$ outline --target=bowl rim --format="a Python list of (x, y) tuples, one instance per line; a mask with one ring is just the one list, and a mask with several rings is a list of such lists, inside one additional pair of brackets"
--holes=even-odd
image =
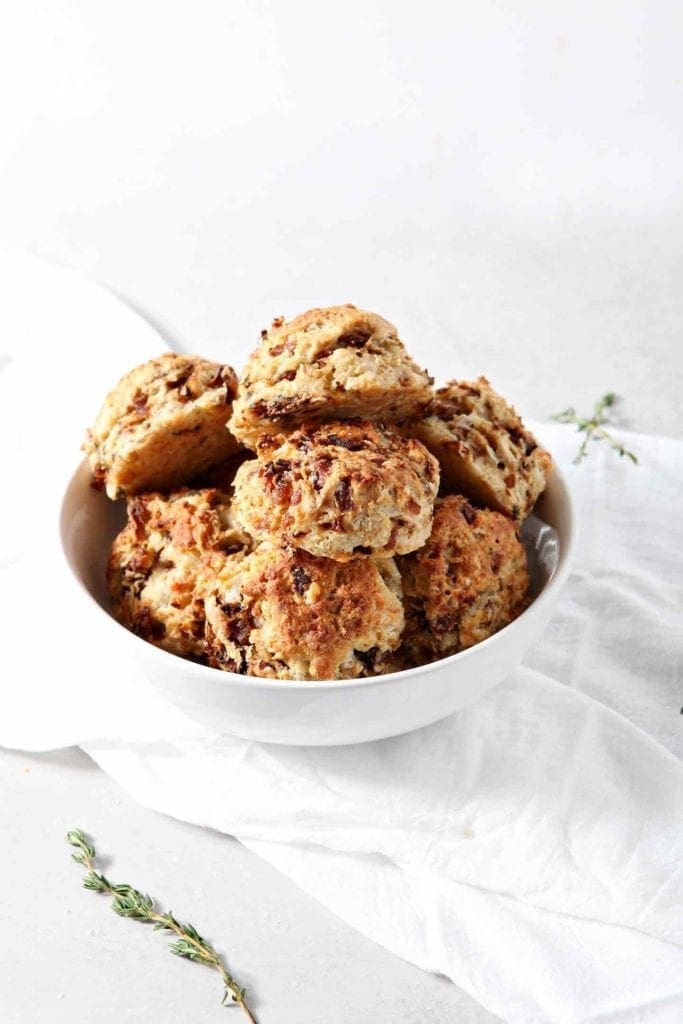
[(103, 607), (76, 573), (68, 553), (66, 536), (68, 527), (65, 517), (67, 498), (79, 475), (86, 467), (89, 474), (88, 459), (83, 459), (71, 474), (60, 503), (58, 525), (61, 550), (72, 581), (87, 599), (87, 603), (99, 616), (100, 623), (108, 622), (120, 631), (119, 635), (124, 643), (133, 643), (131, 649), (150, 657), (160, 656), (162, 665), (165, 661), (171, 670), (179, 668), (178, 661), (185, 670), (199, 677), (218, 682), (219, 677), (237, 688), (310, 693), (320, 690), (326, 692), (390, 685), (400, 680), (417, 678), (477, 656), (477, 652), (496, 644), (503, 635), (519, 627), (523, 620), (537, 616), (562, 587), (569, 573), (576, 548), (577, 534), (576, 504), (566, 476), (554, 461), (547, 487), (557, 482), (567, 509), (567, 541), (561, 544), (557, 567), (541, 592), (517, 618), (484, 640), (452, 655), (412, 668), (374, 676), (336, 680), (280, 680), (234, 673), (196, 662), (158, 647), (131, 632)]

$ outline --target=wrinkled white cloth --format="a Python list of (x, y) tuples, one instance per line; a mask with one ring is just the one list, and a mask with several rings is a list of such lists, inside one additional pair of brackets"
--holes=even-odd
[(635, 434), (622, 435), (641, 460), (637, 467), (599, 445), (582, 466), (570, 465), (577, 439), (570, 427), (540, 425), (537, 430), (570, 475), (577, 499), (581, 530), (576, 563), (554, 619), (523, 665), (489, 695), (455, 716), (412, 734), (351, 748), (282, 748), (222, 735), (197, 726), (142, 686), (135, 667), (101, 656), (106, 637), (79, 634), (73, 586), (58, 554), (58, 503), (83, 430), (115, 376), (164, 348), (156, 332), (110, 296), (70, 274), (27, 261), (0, 260), (4, 307), (0, 312), (0, 468), (4, 482), (0, 539), (0, 620), (3, 624), (3, 668), (0, 689), (0, 744), (34, 750), (78, 743), (139, 801), (171, 815), (232, 834), (369, 937), (426, 969), (444, 973), (506, 1022), (679, 1021), (683, 1018), (683, 771), (674, 754), (680, 741), (683, 568), (679, 505), (683, 476), (683, 443)]

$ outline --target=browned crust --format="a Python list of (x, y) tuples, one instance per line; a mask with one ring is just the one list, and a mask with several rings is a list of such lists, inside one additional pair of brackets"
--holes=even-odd
[(445, 493), (462, 493), (472, 500), (519, 520), (527, 516), (545, 487), (552, 465), (551, 455), (541, 447), (510, 404), (495, 392), (484, 376), (473, 382), (451, 382), (436, 392), (426, 416), (403, 424), (402, 428), (408, 433), (419, 438), (438, 459), (441, 467), (442, 487)]
[(128, 522), (113, 543), (107, 567), (107, 580), (115, 616), (126, 626), (144, 639), (174, 653), (196, 657), (203, 655), (204, 635), (204, 609), (200, 584), (203, 572), (215, 572), (226, 558), (246, 551), (250, 545), (249, 538), (242, 533), (231, 518), (228, 495), (216, 489), (195, 490), (184, 488), (167, 495), (151, 493), (134, 497), (128, 502)]
[(426, 545), (421, 550), (397, 560), (402, 577), (406, 618), (406, 626), (402, 648), (410, 663), (422, 664), (457, 652), (485, 639), (517, 617), (526, 606), (529, 583), (525, 550), (510, 519), (494, 511), (475, 508), (465, 497), (452, 495), (439, 500), (436, 505), (432, 533)]
[(400, 599), (400, 579), (392, 560), (345, 563), (314, 557), (303, 551), (261, 544), (254, 552), (221, 576), (207, 590), (207, 647), (210, 665), (231, 671), (282, 679), (320, 679), (350, 678), (382, 671), (382, 655), (397, 648), (403, 624), (403, 611)]
[(307, 419), (318, 422), (358, 417), (389, 422), (417, 414), (429, 402), (431, 378), (410, 357), (392, 324), (375, 314), (348, 305), (312, 309), (287, 322), (278, 317), (269, 330), (262, 331), (260, 345), (247, 362), (230, 425), (236, 436), (247, 446), (254, 447), (260, 433), (275, 433), (293, 429)]
[(233, 455), (240, 446), (227, 429), (237, 388), (237, 376), (231, 367), (192, 356), (166, 353), (127, 373), (106, 398), (94, 425), (87, 433), (84, 447), (92, 467), (95, 485), (105, 489), (110, 498), (124, 497), (147, 490), (166, 489), (184, 484), (212, 465)]
[(414, 550), (427, 540), (431, 526), (431, 512), (438, 489), (439, 476), (438, 463), (420, 442), (399, 436), (373, 422), (349, 421), (306, 427), (286, 437), (261, 435), (257, 458), (242, 465), (235, 478), (235, 512), (243, 527), (256, 538), (290, 544), (314, 554), (343, 561), (360, 557), (385, 557)]

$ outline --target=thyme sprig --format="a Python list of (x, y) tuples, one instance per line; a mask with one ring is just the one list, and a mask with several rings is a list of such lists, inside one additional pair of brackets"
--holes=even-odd
[(620, 457), (625, 456), (637, 465), (638, 459), (634, 453), (626, 449), (624, 445), (605, 428), (605, 424), (609, 424), (609, 409), (614, 406), (617, 401), (617, 396), (611, 392), (602, 396), (595, 405), (591, 417), (579, 417), (572, 406), (551, 418), (558, 422), (576, 425), (577, 431), (585, 435), (573, 463), (580, 463), (588, 455), (588, 447), (590, 442), (604, 440), (608, 442), (610, 448), (616, 451)]
[(162, 930), (172, 932), (179, 937), (168, 946), (173, 954), (205, 965), (219, 971), (224, 987), (222, 1005), (234, 1003), (240, 1005), (250, 1024), (257, 1024), (246, 1002), (246, 990), (230, 975), (213, 946), (197, 932), (191, 924), (180, 924), (171, 911), (162, 913), (157, 910), (154, 899), (127, 884), (114, 884), (103, 874), (95, 870), (94, 863), (96, 856), (95, 848), (83, 831), (77, 829), (67, 832), (66, 841), (76, 849), (70, 856), (88, 871), (82, 883), (86, 889), (112, 896), (112, 910), (120, 916), (152, 924), (155, 931)]

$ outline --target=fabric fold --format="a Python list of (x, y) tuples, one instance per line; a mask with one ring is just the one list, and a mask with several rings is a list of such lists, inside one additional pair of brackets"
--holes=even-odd
[(669, 942), (683, 944), (683, 919), (670, 913), (680, 896), (682, 839), (683, 773), (675, 758), (620, 716), (572, 690), (523, 668), (479, 703), (442, 722), (407, 735), (357, 747), (305, 748), (276, 747), (204, 732), (183, 740), (133, 744), (84, 745), (89, 754), (144, 804), (247, 840), (316, 845), (350, 855), (381, 854), (405, 871), (423, 872), (560, 915), (630, 927)]

